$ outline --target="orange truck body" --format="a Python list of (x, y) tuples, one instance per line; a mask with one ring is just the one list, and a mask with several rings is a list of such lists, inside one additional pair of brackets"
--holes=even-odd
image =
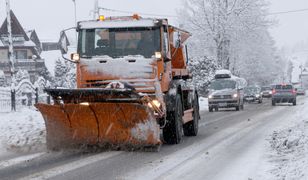
[[(183, 127), (185, 135), (196, 135), (195, 128), (199, 118), (198, 95), (195, 89), (185, 85), (187, 80), (191, 78), (190, 74), (187, 68), (187, 50), (183, 44), (190, 35), (188, 32), (169, 25), (167, 19), (158, 19), (142, 18), (138, 16), (130, 17), (117, 17), (101, 18), (96, 21), (87, 21), (79, 22), (77, 29), (79, 33), (77, 54), (79, 58), (76, 62), (77, 72), (77, 89), (45, 89), (53, 97), (54, 105), (40, 103), (36, 105), (44, 117), (47, 131), (47, 146), (51, 149), (84, 145), (119, 147), (159, 147), (163, 141), (174, 144), (180, 142), (182, 136), (178, 127)], [(138, 46), (144, 39), (149, 38), (144, 35), (153, 37), (144, 45)], [(164, 138), (160, 139), (160, 128), (165, 133)], [(148, 53), (148, 49), (154, 49)]]

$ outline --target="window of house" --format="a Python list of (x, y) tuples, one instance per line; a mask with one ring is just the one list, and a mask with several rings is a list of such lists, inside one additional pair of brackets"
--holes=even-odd
[(28, 58), (27, 54), (27, 50), (15, 50), (14, 53), (16, 59), (27, 59)]

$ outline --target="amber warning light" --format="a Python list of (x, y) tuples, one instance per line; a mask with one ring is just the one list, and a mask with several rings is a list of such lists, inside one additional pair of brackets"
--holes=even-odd
[(99, 21), (104, 21), (105, 20), (105, 16), (101, 15), (99, 17)]

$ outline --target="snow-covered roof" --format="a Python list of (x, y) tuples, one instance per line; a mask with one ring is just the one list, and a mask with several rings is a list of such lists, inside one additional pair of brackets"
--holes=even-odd
[(0, 47), (4, 47), (4, 45), (0, 39)]
[(102, 21), (85, 21), (79, 22), (79, 26), (81, 29), (100, 28), (112, 28), (131, 27), (150, 27), (155, 26), (155, 21), (158, 21), (154, 19), (141, 19), (139, 20), (116, 20), (108, 21), (110, 20)]
[(232, 74), (229, 70), (222, 69), (224, 70), (217, 70), (215, 73), (215, 79), (224, 78), (231, 78)]
[(217, 70), (215, 73), (215, 75), (226, 74), (230, 75), (231, 77), (232, 73), (228, 70), (224, 69), (220, 70)]

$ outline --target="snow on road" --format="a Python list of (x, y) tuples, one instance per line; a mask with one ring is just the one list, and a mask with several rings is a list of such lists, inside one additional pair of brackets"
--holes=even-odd
[[(215, 137), (208, 137), (193, 145), (184, 148), (172, 154), (153, 161), (150, 166), (146, 166), (128, 174), (125, 177), (135, 179), (144, 179), (145, 177), (151, 179), (161, 177), (165, 179), (172, 179), (176, 177), (180, 177), (184, 179), (203, 179), (207, 177), (214, 179), (280, 179), (308, 179), (308, 160), (307, 156), (308, 152), (308, 99), (301, 98), (297, 107), (278, 106), (267, 112), (261, 113), (254, 116), (252, 120), (258, 123), (247, 126), (247, 122), (243, 122), (216, 134)], [(40, 113), (33, 108), (26, 108), (19, 111), (11, 113), (0, 113), (0, 159), (9, 152), (39, 152), (45, 150), (45, 139), (46, 135), (44, 121)], [(89, 161), (85, 159), (75, 166), (67, 165), (67, 169), (70, 170), (91, 164), (92, 161), (96, 162), (96, 155)], [(46, 175), (51, 177), (58, 174), (64, 166), (46, 171)], [(201, 111), (207, 111), (207, 99), (201, 97), (199, 101)], [(270, 124), (262, 126), (262, 122), (273, 120), (271, 119), (263, 119), (273, 117), (281, 112), (285, 113)], [(12, 160), (0, 161), (5, 167), (20, 162), (18, 157)], [(205, 167), (211, 167), (216, 170), (209, 173)], [(196, 167), (193, 171), (189, 172), (190, 167)], [(34, 157), (41, 155), (38, 153), (33, 155)], [(205, 172), (207, 176), (203, 176)]]
[(204, 111), (208, 110), (208, 99), (203, 97), (199, 97), (199, 109), (200, 111)]

